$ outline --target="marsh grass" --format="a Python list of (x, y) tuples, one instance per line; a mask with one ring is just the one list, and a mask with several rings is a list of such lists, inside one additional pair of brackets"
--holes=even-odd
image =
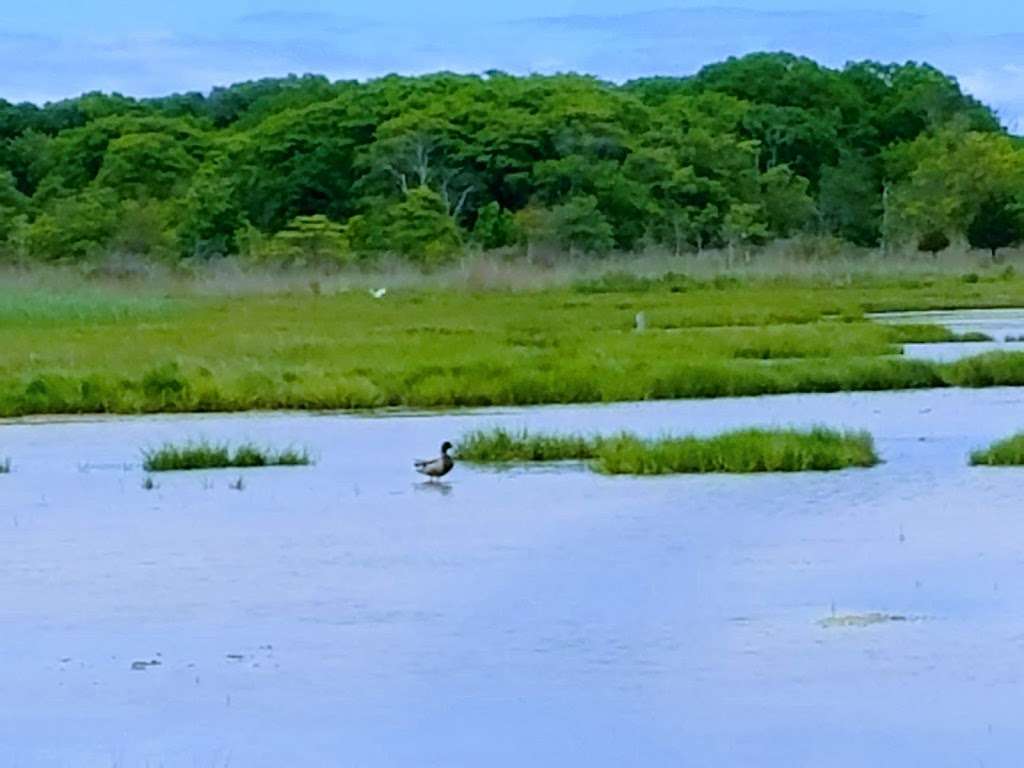
[(394, 407), (429, 408), (586, 403), (755, 396), (775, 394), (910, 390), (923, 388), (1024, 386), (1024, 352), (993, 352), (950, 363), (877, 356), (800, 357), (775, 341), (732, 348), (729, 359), (696, 353), (674, 355), (669, 345), (629, 346), (616, 338), (592, 350), (566, 351), (558, 347), (481, 351), (478, 358), (441, 365), (417, 361), (415, 352), (402, 359), (381, 360), (378, 366), (334, 371), (330, 362), (320, 370), (312, 356), (299, 370), (227, 368), (215, 374), (204, 366), (189, 369), (173, 365), (159, 366), (134, 379), (104, 374), (49, 373), (4, 379), (0, 373), (0, 416), (76, 413), (191, 413), (289, 409), (343, 410)]
[[(602, 279), (600, 290), (550, 286), (523, 290), (441, 283), (435, 274), (392, 284), (381, 301), (343, 281), (325, 278), (315, 297), (305, 281), (292, 294), (288, 275), (256, 285), (225, 276), (223, 289), (168, 283), (167, 298), (152, 287), (44, 283), (0, 282), (0, 362), (0, 417), (74, 413), (173, 413), (291, 409), (429, 408), (603, 402), (1024, 383), (1024, 359), (992, 358), (952, 365), (896, 358), (901, 340), (947, 340), (940, 330), (899, 331), (867, 320), (866, 311), (1021, 305), (1024, 279), (983, 275), (975, 284), (950, 275), (904, 275), (894, 272), (840, 278), (830, 272), (717, 274), (694, 260), (663, 261), (660, 273), (607, 275), (617, 262), (581, 266), (574, 279)], [(633, 332), (638, 311), (649, 319), (646, 333)], [(383, 285), (381, 274), (360, 277), (370, 285)]]
[(855, 467), (871, 467), (879, 462), (871, 436), (866, 433), (840, 432), (823, 428), (816, 428), (809, 431), (752, 429), (732, 432), (709, 438), (686, 437), (645, 440), (627, 434), (601, 441), (594, 469), (604, 474), (652, 475), (675, 474), (796, 472), (811, 471), (832, 471)]
[(152, 320), (168, 316), (173, 311), (174, 302), (166, 298), (129, 295), (93, 289), (79, 289), (72, 293), (60, 292), (53, 293), (36, 289), (28, 290), (0, 291), (0, 322), (6, 326), (21, 325), (61, 325), (71, 323), (109, 324), (137, 320)]
[(601, 438), (576, 435), (553, 435), (532, 433), (525, 429), (517, 431), (496, 428), (488, 430), (477, 430), (466, 434), (458, 441), (457, 458), (472, 463), (516, 463), (587, 460), (596, 458), (596, 448)]
[(954, 342), (972, 343), (983, 342), (991, 342), (995, 339), (986, 333), (973, 331), (960, 334), (955, 334)]
[(158, 472), (229, 468), (250, 468), (274, 466), (304, 466), (312, 463), (308, 452), (289, 448), (281, 451), (265, 449), (250, 443), (243, 444), (233, 449), (225, 444), (214, 444), (204, 441), (198, 441), (179, 446), (167, 444), (159, 448), (143, 451), (143, 467), (148, 472)]
[(807, 431), (748, 429), (706, 438), (688, 436), (645, 439), (625, 432), (613, 436), (551, 435), (497, 429), (469, 433), (459, 441), (458, 457), (466, 462), (490, 464), (588, 460), (597, 472), (612, 475), (641, 475), (831, 471), (855, 467), (871, 467), (879, 462), (871, 436), (862, 432), (842, 432), (818, 427)]
[(1024, 466), (1024, 433), (1019, 433), (1008, 438), (994, 443), (986, 449), (973, 451), (970, 456), (970, 465), (975, 466)]
[(986, 342), (994, 341), (991, 336), (980, 332), (957, 333), (943, 326), (926, 324), (911, 324), (895, 323), (885, 326), (887, 334), (893, 342), (900, 344), (957, 343)]
[(1024, 386), (1024, 353), (1016, 352), (989, 352), (942, 366), (942, 376), (947, 385), (969, 388), (978, 388), (1000, 386)]

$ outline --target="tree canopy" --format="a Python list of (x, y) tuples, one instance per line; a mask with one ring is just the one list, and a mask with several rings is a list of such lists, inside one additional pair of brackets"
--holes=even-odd
[(112, 248), (168, 258), (211, 258), (235, 253), (290, 262), (346, 263), (384, 253), (434, 265), (468, 247), (501, 248), (546, 243), (576, 254), (659, 247), (678, 253), (716, 246), (742, 247), (811, 231), (869, 246), (899, 241), (929, 249), (958, 238), (991, 250), (1018, 241), (1024, 201), (1024, 150), (988, 108), (963, 92), (955, 80), (927, 65), (862, 62), (832, 70), (806, 58), (782, 54), (753, 54), (712, 65), (691, 77), (661, 77), (616, 84), (581, 75), (515, 77), (508, 74), (395, 76), (359, 83), (305, 74), (153, 99), (96, 93), (44, 106), (0, 102), (0, 252), (22, 258), (83, 259)]

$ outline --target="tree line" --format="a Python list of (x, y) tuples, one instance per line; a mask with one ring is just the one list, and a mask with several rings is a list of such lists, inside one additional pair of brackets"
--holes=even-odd
[(480, 75), (389, 76), (363, 83), (308, 75), (248, 82), (210, 91), (147, 99), (97, 93), (43, 106), (0, 102), (0, 259), (80, 260), (115, 251), (162, 259), (207, 259), (234, 254), (269, 263), (339, 264), (391, 253), (429, 266), (468, 249), (525, 249), (544, 246), (571, 253), (601, 253), (659, 247), (678, 254), (713, 247), (743, 248), (808, 232), (867, 247), (911, 246), (936, 253), (959, 239), (995, 252), (1024, 239), (1024, 142), (1006, 133), (994, 111), (962, 92), (956, 80), (927, 65), (860, 62), (836, 70), (790, 54), (756, 54), (708, 66), (692, 77), (653, 77), (617, 84), (575, 74), (518, 77), (495, 71)]

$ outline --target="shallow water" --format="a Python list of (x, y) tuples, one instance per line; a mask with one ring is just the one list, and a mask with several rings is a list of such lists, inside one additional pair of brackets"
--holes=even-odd
[(1016, 340), (1024, 338), (1024, 309), (976, 309), (972, 310), (916, 311), (879, 313), (869, 316), (878, 322), (894, 324), (931, 324), (943, 326), (958, 334), (977, 332), (987, 334), (993, 341), (925, 344), (908, 344), (903, 346), (904, 357), (941, 362), (951, 362), (968, 357), (995, 351), (1024, 351), (1024, 342)]
[[(14, 473), (0, 477), (0, 551), (2, 555), (0, 737), (6, 766), (130, 767), (139, 766), (711, 766), (1018, 765), (1024, 700), (1024, 470), (968, 468), (966, 453), (1024, 425), (1024, 390), (990, 389), (823, 395), (374, 417), (287, 415), (136, 419), (0, 425), (0, 454), (13, 457)], [(502, 473), (459, 465), (446, 486), (420, 486), (408, 466), (413, 457), (432, 454), (442, 440), (479, 426), (712, 433), (735, 426), (818, 424), (871, 429), (886, 463), (874, 469), (802, 475), (604, 478), (572, 464)], [(197, 436), (309, 447), (320, 460), (315, 467), (247, 471), (243, 492), (229, 489), (238, 471), (162, 474), (154, 491), (143, 490), (139, 448)], [(910, 621), (829, 628), (818, 623), (834, 614), (897, 613)], [(133, 671), (133, 662), (161, 662)]]

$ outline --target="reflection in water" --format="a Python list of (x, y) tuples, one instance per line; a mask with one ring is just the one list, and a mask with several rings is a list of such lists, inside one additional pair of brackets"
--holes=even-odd
[(427, 481), (414, 484), (414, 490), (421, 492), (434, 493), (443, 496), (447, 496), (452, 493), (453, 487), (451, 483), (435, 481)]

